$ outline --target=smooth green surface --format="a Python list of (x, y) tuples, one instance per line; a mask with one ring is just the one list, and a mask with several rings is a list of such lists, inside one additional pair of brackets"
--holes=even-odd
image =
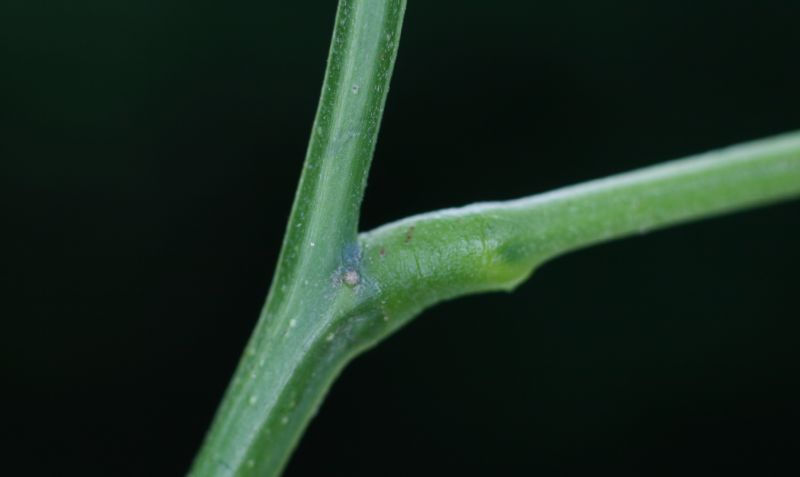
[(263, 312), (205, 442), (191, 470), (191, 475), (278, 475), (337, 374), (356, 354), (379, 342), (426, 307), (446, 299), (470, 293), (512, 289), (545, 260), (591, 244), (704, 217), (794, 197), (800, 194), (800, 134), (793, 134), (760, 141), (514, 201), (482, 204), (412, 217), (357, 236), (358, 215), (396, 53), (405, 5), (404, 0), (341, 0), (339, 7), (322, 95), (303, 172), (273, 284)]
[(386, 225), (361, 235), (365, 274), (381, 286), (379, 302), (385, 318), (395, 328), (432, 304), (464, 294), (497, 290), (511, 290), (543, 262), (556, 256), (596, 243), (649, 231), (671, 225), (786, 199), (800, 195), (800, 133), (793, 133), (670, 162), (513, 201), (484, 203), (419, 215)]
[(305, 163), (273, 283), (262, 314), (203, 446), (189, 474), (194, 476), (249, 475), (269, 476), (279, 474), (306, 424), (316, 411), (332, 380), (355, 350), (352, 343), (355, 309), (364, 286), (351, 287), (358, 281), (357, 223), (367, 174), (373, 153), (395, 57), (405, 5), (404, 0), (342, 0), (339, 5), (324, 83)]

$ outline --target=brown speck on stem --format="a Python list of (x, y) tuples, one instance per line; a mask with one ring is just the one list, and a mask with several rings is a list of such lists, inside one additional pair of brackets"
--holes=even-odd
[(344, 274), (343, 280), (346, 285), (350, 287), (357, 286), (360, 281), (360, 277), (357, 271), (353, 270), (347, 270)]
[(407, 231), (405, 238), (405, 243), (409, 243), (413, 238), (413, 235), (415, 227), (413, 226), (411, 226)]
[(379, 256), (381, 257), (385, 257), (386, 253), (384, 246), (383, 248), (382, 246), (379, 252)]

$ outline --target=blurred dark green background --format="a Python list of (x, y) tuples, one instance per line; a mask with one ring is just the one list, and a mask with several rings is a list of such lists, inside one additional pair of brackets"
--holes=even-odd
[[(3, 468), (24, 468), (8, 475), (181, 475), (188, 467), (260, 309), (278, 251), (320, 89), (336, 2), (137, 0), (4, 0), (0, 5), (0, 189), (2, 249), (0, 319), (3, 413)], [(515, 293), (478, 296), (439, 306), (351, 365), (338, 381), (287, 470), (287, 476), (583, 475), (589, 472), (616, 475), (799, 475), (800, 330), (797, 269), (800, 264), (800, 203), (793, 202), (588, 249), (548, 264)], [(800, 4), (796, 1), (410, 1), (399, 57), (364, 208), (363, 228), (425, 210), (482, 200), (511, 198), (800, 127)]]

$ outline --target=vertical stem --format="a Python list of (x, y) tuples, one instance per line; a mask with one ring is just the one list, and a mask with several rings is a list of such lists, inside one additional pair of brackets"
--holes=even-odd
[(300, 437), (335, 377), (356, 350), (347, 333), (337, 333), (350, 316), (341, 311), (359, 300), (364, 287), (354, 287), (346, 273), (358, 273), (357, 229), (360, 207), (396, 56), (406, 0), (341, 0), (338, 7), (325, 78), (305, 162), (272, 286), (262, 314), (202, 447), (189, 474), (194, 476), (279, 475)]

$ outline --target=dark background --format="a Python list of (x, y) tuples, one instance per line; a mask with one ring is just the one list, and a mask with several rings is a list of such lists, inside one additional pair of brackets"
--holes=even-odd
[[(3, 469), (24, 468), (8, 475), (182, 475), (189, 465), (260, 309), (278, 251), (317, 102), (336, 2), (164, 0), (4, 0), (0, 5), (0, 290)], [(729, 475), (735, 469), (757, 475), (798, 475), (800, 370), (797, 270), (800, 265), (800, 205), (797, 201), (587, 249), (548, 264), (515, 293), (472, 297), (440, 305), (352, 364), (338, 381), (289, 465), (286, 476), (533, 475)], [(800, 127), (798, 1), (411, 1), (363, 213), (364, 229), (410, 214), (479, 200), (512, 198)]]

